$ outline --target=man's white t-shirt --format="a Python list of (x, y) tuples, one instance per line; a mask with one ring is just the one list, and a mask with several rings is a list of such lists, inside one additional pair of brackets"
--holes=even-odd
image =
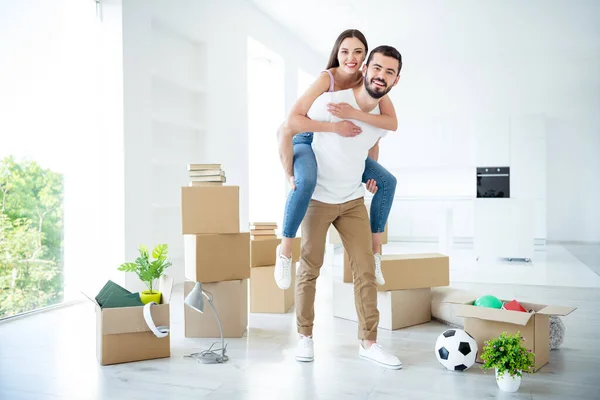
[[(385, 136), (386, 131), (357, 120), (350, 120), (362, 129), (361, 133), (354, 137), (344, 137), (336, 133), (328, 132), (314, 132), (312, 146), (316, 157), (317, 165), (317, 178), (316, 187), (311, 199), (330, 204), (341, 204), (364, 196), (364, 188), (362, 184), (362, 177), (365, 167), (365, 161), (368, 156), (368, 152), (381, 137)], [(311, 120), (327, 122), (338, 122), (342, 120), (330, 114), (327, 110), (327, 103), (332, 102), (336, 103), (343, 102), (350, 104), (353, 108), (359, 109), (353, 90), (349, 89), (341, 91), (324, 93), (315, 100), (307, 115)], [(378, 105), (369, 113), (380, 115), (379, 105)]]

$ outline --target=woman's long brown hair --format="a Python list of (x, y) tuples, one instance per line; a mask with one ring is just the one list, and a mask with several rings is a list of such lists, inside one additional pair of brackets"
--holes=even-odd
[(365, 47), (365, 54), (368, 54), (368, 46), (367, 41), (363, 33), (358, 30), (354, 29), (348, 29), (341, 33), (336, 40), (332, 50), (330, 56), (326, 69), (334, 68), (335, 67), (339, 67), (338, 54), (340, 46), (344, 39), (351, 37), (357, 38), (362, 42)]

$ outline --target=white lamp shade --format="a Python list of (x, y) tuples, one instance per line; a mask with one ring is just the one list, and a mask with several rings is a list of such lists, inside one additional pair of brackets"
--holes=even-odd
[(202, 283), (197, 281), (193, 289), (186, 297), (184, 301), (188, 306), (201, 313), (203, 313), (204, 309), (204, 297), (202, 287)]

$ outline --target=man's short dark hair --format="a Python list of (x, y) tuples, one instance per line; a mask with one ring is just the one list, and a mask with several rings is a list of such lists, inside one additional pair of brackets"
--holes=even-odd
[(374, 54), (379, 53), (385, 56), (393, 58), (397, 60), (399, 64), (397, 73), (399, 74), (402, 67), (402, 57), (399, 51), (391, 46), (384, 45), (374, 48), (370, 53), (366, 63), (367, 67), (368, 67), (372, 59)]

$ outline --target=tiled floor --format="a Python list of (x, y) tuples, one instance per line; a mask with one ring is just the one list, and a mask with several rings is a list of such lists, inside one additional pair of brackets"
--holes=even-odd
[[(500, 392), (491, 373), (484, 374), (478, 365), (462, 373), (449, 372), (439, 365), (432, 350), (435, 340), (446, 326), (434, 322), (395, 331), (380, 330), (379, 342), (400, 357), (404, 365), (401, 371), (386, 370), (357, 358), (356, 323), (332, 317), (331, 298), (331, 278), (340, 272), (340, 254), (336, 255), (333, 267), (324, 267), (318, 283), (315, 330), (315, 363), (301, 364), (294, 361), (295, 323), (293, 309), (285, 315), (251, 314), (248, 334), (242, 339), (228, 340), (230, 360), (224, 365), (202, 365), (182, 356), (208, 347), (214, 340), (183, 338), (182, 290), (178, 286), (172, 300), (172, 357), (167, 359), (100, 367), (95, 358), (95, 319), (93, 306), (88, 302), (0, 324), (0, 399), (304, 399), (482, 399), (486, 398), (545, 399), (598, 399), (600, 390), (600, 291), (597, 276), (585, 262), (597, 263), (600, 250), (583, 246), (570, 251), (555, 244), (536, 254), (536, 259), (529, 265), (488, 262), (481, 264), (471, 260), (468, 247), (453, 249), (451, 273), (452, 286), (492, 292), (501, 297), (513, 297), (526, 301), (574, 306), (579, 308), (563, 320), (567, 329), (565, 341), (560, 349), (551, 352), (551, 362), (534, 375), (526, 375), (518, 393), (511, 394)], [(433, 250), (430, 245), (392, 243), (386, 246), (386, 253)]]

